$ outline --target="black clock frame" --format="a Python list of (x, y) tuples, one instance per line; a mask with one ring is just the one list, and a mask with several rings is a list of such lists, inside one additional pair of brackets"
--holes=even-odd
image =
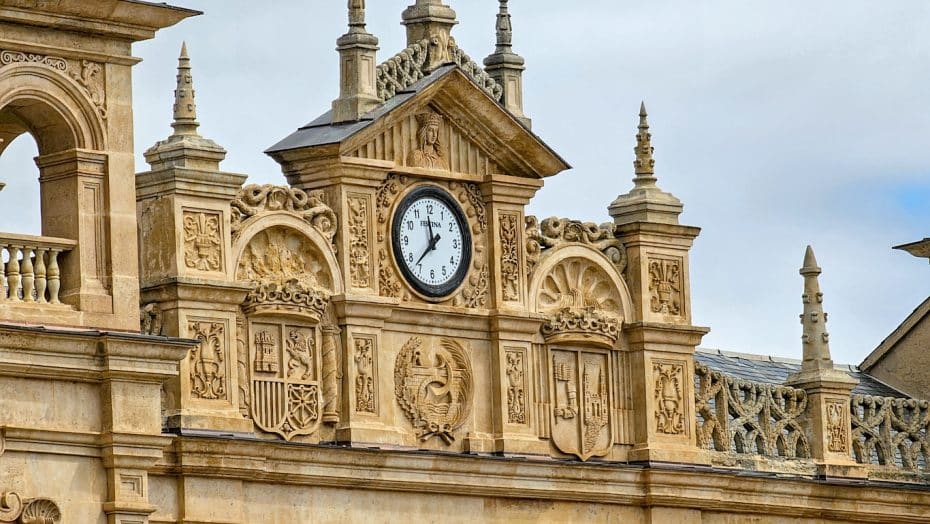
[[(394, 259), (407, 284), (418, 293), (429, 299), (440, 299), (448, 297), (461, 286), (469, 272), (472, 260), (472, 236), (470, 226), (460, 205), (451, 195), (440, 187), (429, 185), (425, 185), (414, 188), (400, 201), (393, 215), (391, 242)], [(400, 241), (402, 222), (401, 218), (414, 202), (425, 197), (432, 197), (445, 204), (451, 211), (462, 233), (463, 243), (462, 259), (458, 269), (449, 281), (441, 285), (432, 285), (422, 282), (416, 278), (400, 255), (401, 251)]]

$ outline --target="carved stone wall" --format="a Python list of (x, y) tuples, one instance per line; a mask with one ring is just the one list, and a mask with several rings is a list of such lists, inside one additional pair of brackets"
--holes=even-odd
[(520, 300), (523, 288), (521, 247), (518, 242), (520, 237), (518, 228), (519, 216), (513, 213), (501, 213), (499, 217), (501, 246), (501, 259), (500, 263), (502, 284), (502, 297), (504, 301), (512, 302)]
[(650, 257), (648, 263), (649, 276), (650, 308), (653, 313), (677, 316), (682, 314), (683, 297), (682, 296), (683, 286), (682, 259), (677, 257)]

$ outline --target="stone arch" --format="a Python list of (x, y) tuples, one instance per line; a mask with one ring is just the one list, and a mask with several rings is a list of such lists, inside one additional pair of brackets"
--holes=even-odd
[(297, 237), (287, 237), (292, 239), (303, 238), (310, 250), (306, 252), (318, 261), (326, 281), (320, 283), (334, 296), (343, 293), (345, 288), (338, 262), (329, 241), (316, 229), (304, 220), (289, 213), (282, 212), (267, 214), (248, 221), (238, 233), (233, 242), (232, 249), (234, 263), (233, 270), (233, 278), (240, 280), (240, 267), (250, 245), (263, 234), (273, 234), (277, 231), (285, 231)]
[(6, 144), (22, 133), (29, 132), (35, 138), (42, 156), (75, 149), (102, 151), (106, 149), (104, 123), (77, 83), (52, 67), (26, 63), (5, 65), (0, 71), (0, 136)]
[(603, 254), (590, 247), (582, 245), (568, 245), (546, 253), (535, 269), (530, 282), (529, 306), (532, 311), (542, 313), (552, 313), (565, 308), (579, 308), (592, 307), (610, 315), (621, 321), (628, 321), (632, 311), (632, 301), (628, 286), (616, 269)]

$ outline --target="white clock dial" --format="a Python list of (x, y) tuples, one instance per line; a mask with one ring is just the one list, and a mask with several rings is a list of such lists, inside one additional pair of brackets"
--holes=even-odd
[(462, 228), (466, 224), (463, 215), (452, 199), (437, 188), (427, 187), (414, 192), (402, 203), (395, 217), (393, 245), (398, 262), (407, 278), (417, 290), (433, 298), (448, 294), (461, 283), (471, 254), (470, 235)]

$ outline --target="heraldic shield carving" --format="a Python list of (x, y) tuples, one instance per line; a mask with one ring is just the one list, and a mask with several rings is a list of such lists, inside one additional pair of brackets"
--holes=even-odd
[(397, 357), (395, 365), (395, 393), (399, 404), (417, 432), (417, 437), (424, 442), (433, 437), (439, 437), (449, 446), (455, 441), (453, 432), (464, 424), (470, 415), (473, 392), (472, 372), (466, 349), (458, 342), (448, 339), (440, 339), (437, 346), (428, 346), (418, 337), (413, 337), (403, 346)]
[(574, 455), (585, 461), (594, 456), (602, 456), (608, 453), (611, 445), (610, 415), (611, 411), (608, 354), (576, 350), (552, 350), (551, 388), (553, 412), (551, 428), (552, 439), (557, 448), (564, 453)]
[(284, 439), (289, 440), (296, 436), (313, 434), (321, 423), (322, 396), (320, 381), (320, 361), (315, 329), (281, 323), (256, 323), (251, 324), (250, 357), (252, 372), (252, 415), (256, 425), (265, 431), (281, 435)]

